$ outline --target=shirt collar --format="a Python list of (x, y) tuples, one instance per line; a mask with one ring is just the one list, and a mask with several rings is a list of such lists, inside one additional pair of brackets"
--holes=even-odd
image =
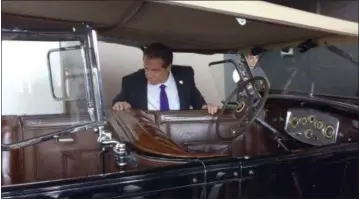
[(172, 72), (170, 72), (168, 77), (166, 81), (163, 83), (158, 84), (154, 85), (148, 83), (148, 85), (155, 87), (158, 87), (162, 85), (166, 85), (167, 88), (173, 81), (174, 83), (174, 78)]
[(168, 78), (167, 79), (163, 84), (167, 86), (170, 85), (168, 84), (174, 81), (174, 76), (173, 78), (172, 72), (170, 72)]

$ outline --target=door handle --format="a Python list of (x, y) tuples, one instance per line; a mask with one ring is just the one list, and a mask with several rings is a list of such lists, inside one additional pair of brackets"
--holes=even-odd
[(60, 136), (62, 137), (58, 137), (56, 140), (57, 143), (73, 143), (75, 142), (75, 138), (72, 136)]

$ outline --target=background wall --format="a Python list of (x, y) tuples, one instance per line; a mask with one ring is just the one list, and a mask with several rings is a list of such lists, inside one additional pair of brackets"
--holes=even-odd
[(340, 0), (336, 1), (320, 0), (305, 1), (291, 0), (266, 0), (269, 2), (275, 3), (281, 5), (306, 11), (312, 12), (324, 15), (343, 19), (357, 22), (358, 20), (358, 0)]

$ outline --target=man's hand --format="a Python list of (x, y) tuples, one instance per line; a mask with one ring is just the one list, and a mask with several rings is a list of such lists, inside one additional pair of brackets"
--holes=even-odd
[(131, 106), (128, 102), (122, 101), (124, 102), (117, 102), (113, 105), (112, 109), (115, 110), (119, 111), (120, 110), (126, 110), (131, 108)]
[(212, 115), (216, 113), (217, 113), (218, 109), (218, 106), (214, 104), (206, 104), (208, 105), (204, 105), (203, 104), (202, 109), (208, 109), (208, 113)]

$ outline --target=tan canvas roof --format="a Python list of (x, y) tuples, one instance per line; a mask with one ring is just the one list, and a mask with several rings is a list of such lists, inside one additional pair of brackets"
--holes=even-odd
[[(132, 42), (136, 45), (141, 46), (154, 42), (161, 42), (166, 44), (178, 51), (190, 51), (195, 52), (236, 50), (261, 45), (276, 45), (280, 43), (303, 41), (307, 39), (329, 38), (341, 41), (349, 39), (358, 39), (358, 23), (346, 21), (289, 8), (261, 1), (132, 1), (2, 1), (2, 26), (8, 28), (37, 29), (62, 29), (66, 28), (70, 30), (75, 25), (85, 22), (90, 22), (100, 35), (116, 38)], [(247, 22), (243, 27), (237, 22), (236, 17), (247, 18)]]

